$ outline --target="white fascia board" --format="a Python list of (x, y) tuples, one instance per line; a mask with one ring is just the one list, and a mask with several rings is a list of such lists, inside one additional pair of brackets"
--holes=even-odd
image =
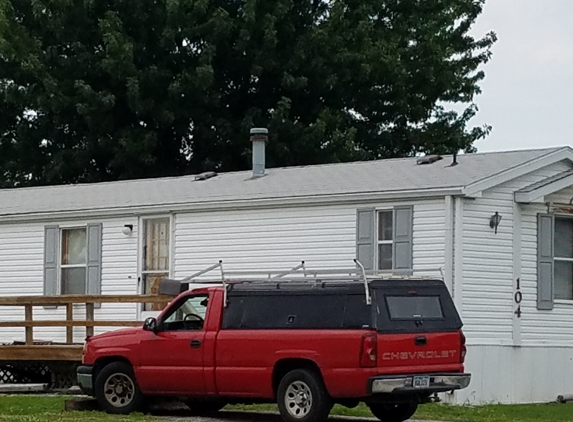
[(557, 192), (561, 190), (569, 187), (573, 185), (573, 174), (568, 176), (549, 184), (540, 187), (531, 191), (527, 192), (523, 192), (517, 191), (514, 195), (515, 202), (520, 203), (524, 203), (543, 202), (544, 197), (553, 193)]
[(463, 188), (464, 195), (470, 197), (479, 197), (483, 191), (506, 182), (560, 161), (567, 160), (573, 163), (573, 149), (569, 147), (564, 147), (557, 150), (509, 169), (480, 180)]
[(13, 223), (27, 221), (50, 221), (81, 218), (99, 218), (133, 216), (142, 216), (150, 214), (167, 213), (190, 213), (227, 210), (242, 210), (268, 208), (282, 208), (345, 204), (352, 203), (361, 204), (366, 202), (385, 201), (410, 201), (434, 198), (442, 198), (449, 195), (454, 196), (462, 195), (462, 187), (452, 187), (454, 188), (375, 192), (367, 192), (347, 194), (301, 196), (278, 198), (268, 198), (221, 201), (209, 201), (194, 203), (163, 204), (110, 208), (77, 210), (73, 211), (57, 210), (26, 214), (0, 215), (0, 223)]

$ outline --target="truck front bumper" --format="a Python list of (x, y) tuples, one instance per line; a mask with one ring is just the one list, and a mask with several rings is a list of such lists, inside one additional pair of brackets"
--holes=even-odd
[(465, 388), (469, 385), (471, 378), (471, 374), (461, 373), (445, 373), (441, 374), (419, 374), (405, 375), (377, 376), (369, 379), (368, 390), (370, 394), (388, 393), (395, 394), (430, 393), (451, 391)]
[(77, 381), (80, 388), (85, 395), (93, 396), (93, 365), (82, 365), (77, 368), (76, 374), (77, 372)]

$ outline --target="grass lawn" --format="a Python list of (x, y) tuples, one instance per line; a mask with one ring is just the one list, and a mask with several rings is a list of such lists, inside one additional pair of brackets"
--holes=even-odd
[[(460, 406), (449, 406), (438, 404), (421, 405), (414, 419), (471, 422), (550, 422), (573, 421), (573, 405), (556, 404), (534, 405), (492, 405), (476, 407)], [(0, 422), (50, 422), (58, 420), (66, 422), (111, 421), (117, 422), (126, 421), (143, 421), (148, 422), (161, 420), (148, 415), (136, 414), (125, 416), (108, 415), (102, 412), (63, 412), (63, 404), (67, 397), (59, 396), (0, 396)], [(353, 409), (336, 406), (331, 414), (355, 416), (372, 416), (367, 408), (362, 405)], [(270, 405), (262, 406), (232, 406), (228, 409), (245, 410), (259, 410), (276, 411), (276, 406)]]
[[(452, 406), (440, 404), (426, 404), (419, 407), (413, 419), (441, 421), (480, 422), (546, 422), (573, 421), (573, 404), (514, 405), (492, 405), (471, 407), (467, 406)], [(331, 414), (355, 416), (373, 417), (368, 408), (361, 403), (358, 407), (351, 409), (336, 405)], [(247, 411), (252, 409), (277, 410), (275, 405), (259, 405), (257, 406), (233, 406)]]

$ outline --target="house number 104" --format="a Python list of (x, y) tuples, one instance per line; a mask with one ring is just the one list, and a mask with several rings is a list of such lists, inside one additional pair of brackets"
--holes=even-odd
[(517, 308), (515, 312), (515, 313), (519, 319), (520, 318), (522, 313), (521, 310), (522, 294), (520, 290), (520, 280), (521, 279), (517, 278), (516, 283), (516, 290), (514, 294), (514, 300), (517, 305)]

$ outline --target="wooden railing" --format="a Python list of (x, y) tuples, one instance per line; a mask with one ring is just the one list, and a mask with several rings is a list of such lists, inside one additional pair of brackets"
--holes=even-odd
[[(173, 300), (173, 296), (141, 295), (61, 295), (57, 296), (30, 296), (0, 297), (0, 307), (10, 306), (15, 307), (24, 306), (25, 314), (24, 321), (0, 321), (0, 328), (25, 327), (25, 346), (34, 346), (34, 327), (66, 327), (66, 344), (74, 344), (74, 327), (86, 327), (86, 337), (93, 336), (95, 327), (130, 327), (142, 325), (142, 321), (95, 320), (95, 304), (104, 303), (166, 303)], [(66, 308), (66, 320), (34, 320), (34, 307), (61, 307)], [(74, 319), (74, 305), (85, 305), (85, 319), (78, 320)]]

